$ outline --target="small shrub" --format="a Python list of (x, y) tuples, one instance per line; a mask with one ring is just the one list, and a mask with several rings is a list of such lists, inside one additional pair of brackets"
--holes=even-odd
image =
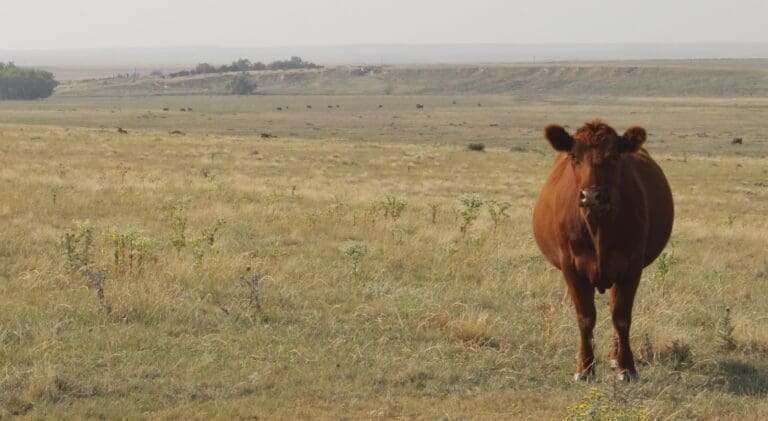
[(385, 218), (389, 217), (396, 220), (401, 216), (407, 205), (407, 201), (405, 199), (393, 196), (387, 196), (382, 202), (381, 206), (384, 212), (384, 216)]
[(363, 257), (369, 253), (369, 248), (363, 243), (358, 241), (350, 240), (341, 245), (341, 251), (349, 258), (352, 265), (353, 272), (356, 274), (358, 273), (360, 263)]
[(480, 209), (484, 203), (484, 199), (475, 193), (469, 194), (464, 193), (460, 198), (460, 201), (464, 207), (459, 213), (462, 218), (462, 221), (460, 227), (460, 233), (465, 234), (474, 221), (478, 218)]
[(691, 351), (690, 345), (678, 340), (675, 340), (659, 353), (659, 359), (664, 362), (669, 364), (676, 370), (681, 370), (689, 367), (693, 365), (693, 355)]
[[(255, 272), (249, 276), (246, 276), (244, 280), (249, 291), (248, 306), (258, 312), (261, 311), (260, 298), (260, 278), (259, 273)], [(245, 272), (250, 272), (252, 268), (248, 267)]]
[(88, 220), (75, 222), (75, 230), (67, 232), (62, 237), (61, 242), (67, 261), (68, 266), (72, 270), (80, 270), (89, 266), (91, 250), (93, 243), (94, 228)]
[(54, 183), (55, 184), (49, 184), (49, 190), (51, 194), (52, 200), (53, 205), (55, 206), (57, 202), (57, 198), (59, 193), (61, 190), (62, 186)]
[(484, 143), (470, 143), (467, 145), (467, 149), (471, 151), (482, 152), (484, 152), (485, 148), (485, 147)]
[(165, 208), (171, 223), (171, 242), (178, 252), (179, 251), (186, 246), (186, 230), (188, 218), (187, 211), (188, 199), (183, 199), (166, 203)]
[(383, 208), (382, 203), (377, 200), (370, 200), (365, 206), (365, 213), (368, 217), (370, 223), (375, 223), (379, 215)]
[(190, 241), (191, 246), (192, 244), (192, 251), (195, 263), (198, 265), (202, 264), (203, 259), (205, 255), (205, 243), (202, 238), (197, 238)]
[(655, 361), (655, 356), (653, 344), (649, 335), (645, 333), (642, 338), (639, 349), (639, 355), (638, 355), (642, 362), (649, 364)]
[(106, 279), (106, 270), (102, 268), (99, 268), (94, 270), (90, 269), (86, 269), (85, 275), (89, 282), (89, 286), (96, 290), (97, 298), (102, 309), (106, 314), (110, 314), (112, 310), (111, 305), (107, 302), (104, 291), (104, 283)]
[(148, 257), (152, 242), (148, 237), (140, 236), (133, 230), (122, 232), (116, 229), (111, 229), (110, 236), (114, 249), (113, 253), (114, 275), (119, 276), (136, 271), (140, 273)]
[(209, 228), (204, 229), (202, 232), (202, 237), (209, 246), (213, 246), (215, 241), (215, 236), (219, 231), (227, 222), (222, 218), (218, 218), (214, 224), (214, 225)]
[(440, 204), (438, 203), (431, 203), (430, 202), (429, 207), (431, 211), (431, 222), (434, 226), (436, 223), (436, 219)]
[(657, 259), (655, 265), (655, 274), (659, 279), (664, 280), (669, 272), (672, 266), (676, 261), (673, 255), (669, 254), (666, 252), (662, 252)]
[(719, 347), (723, 350), (730, 351), (736, 349), (736, 342), (733, 336), (734, 327), (731, 321), (730, 313), (730, 309), (726, 307), (724, 316), (718, 321), (716, 328), (716, 341)]
[(215, 241), (215, 234), (225, 225), (226, 221), (220, 218), (210, 227), (202, 230), (201, 236), (192, 240), (192, 250), (196, 265), (202, 264), (203, 259), (207, 251), (215, 250), (213, 248)]
[(485, 199), (476, 193), (465, 193), (460, 196), (460, 202), (468, 209), (479, 210), (481, 206), (485, 203)]
[(494, 224), (493, 230), (495, 231), (500, 224), (506, 219), (510, 217), (507, 211), (511, 206), (511, 204), (507, 202), (499, 202), (495, 200), (488, 201), (488, 210)]
[(643, 408), (633, 407), (626, 405), (622, 405), (609, 399), (596, 387), (592, 387), (581, 399), (578, 404), (568, 408), (566, 419), (573, 420), (643, 420), (647, 419), (647, 414)]

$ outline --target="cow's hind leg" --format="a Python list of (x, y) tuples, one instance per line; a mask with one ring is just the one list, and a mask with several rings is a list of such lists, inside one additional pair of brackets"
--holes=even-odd
[(576, 312), (578, 325), (580, 332), (580, 344), (577, 359), (577, 370), (574, 376), (575, 380), (580, 381), (588, 381), (594, 379), (594, 369), (595, 361), (593, 349), (593, 331), (596, 321), (596, 312), (594, 300), (594, 287), (583, 277), (578, 275), (575, 270), (567, 270), (563, 271), (571, 298), (574, 304)]
[(623, 381), (631, 381), (639, 379), (635, 366), (629, 339), (633, 304), (635, 295), (639, 282), (641, 272), (637, 270), (632, 276), (625, 277), (614, 284), (610, 292), (610, 306), (614, 331), (611, 341), (610, 355), (612, 368), (616, 368), (619, 379)]

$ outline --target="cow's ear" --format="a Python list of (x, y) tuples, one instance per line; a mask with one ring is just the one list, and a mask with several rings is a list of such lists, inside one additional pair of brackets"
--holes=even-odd
[(567, 152), (571, 150), (573, 145), (573, 139), (562, 126), (553, 124), (545, 127), (545, 136), (555, 150), (563, 152)]
[(644, 128), (637, 126), (633, 126), (626, 130), (619, 142), (619, 153), (632, 153), (638, 151), (642, 146), (646, 139), (646, 132)]

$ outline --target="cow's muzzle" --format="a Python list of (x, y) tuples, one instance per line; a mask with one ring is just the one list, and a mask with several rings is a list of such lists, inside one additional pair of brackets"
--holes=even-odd
[(581, 190), (579, 193), (579, 206), (581, 207), (598, 210), (605, 209), (610, 205), (610, 196), (606, 189), (599, 187), (592, 187), (590, 188)]

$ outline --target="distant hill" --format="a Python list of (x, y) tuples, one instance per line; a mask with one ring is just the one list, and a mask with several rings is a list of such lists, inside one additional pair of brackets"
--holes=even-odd
[(184, 65), (206, 62), (219, 64), (228, 63), (241, 57), (256, 61), (268, 62), (295, 55), (320, 64), (426, 64), (449, 63), (513, 63), (555, 61), (567, 61), (679, 59), (742, 58), (768, 58), (768, 43), (746, 44), (478, 44), (342, 45), (318, 46), (252, 47), (230, 48), (226, 47), (200, 46), (136, 48), (38, 50), (0, 50), (0, 61), (15, 61), (18, 65), (33, 66), (104, 66), (130, 67)]
[[(637, 96), (768, 97), (768, 67), (737, 66), (738, 62), (731, 67), (721, 63), (722, 67), (688, 66), (678, 64), (628, 63), (495, 65), (337, 66), (314, 70), (274, 71), (249, 72), (250, 77), (258, 85), (257, 93), (264, 94), (339, 95), (380, 95), (393, 94), (436, 95), (501, 94), (524, 95), (564, 95), (579, 96), (602, 95)], [(68, 82), (59, 87), (56, 95), (97, 96), (168, 95), (222, 95), (228, 93), (227, 84), (236, 73), (171, 78), (141, 77), (137, 79), (110, 79)]]

